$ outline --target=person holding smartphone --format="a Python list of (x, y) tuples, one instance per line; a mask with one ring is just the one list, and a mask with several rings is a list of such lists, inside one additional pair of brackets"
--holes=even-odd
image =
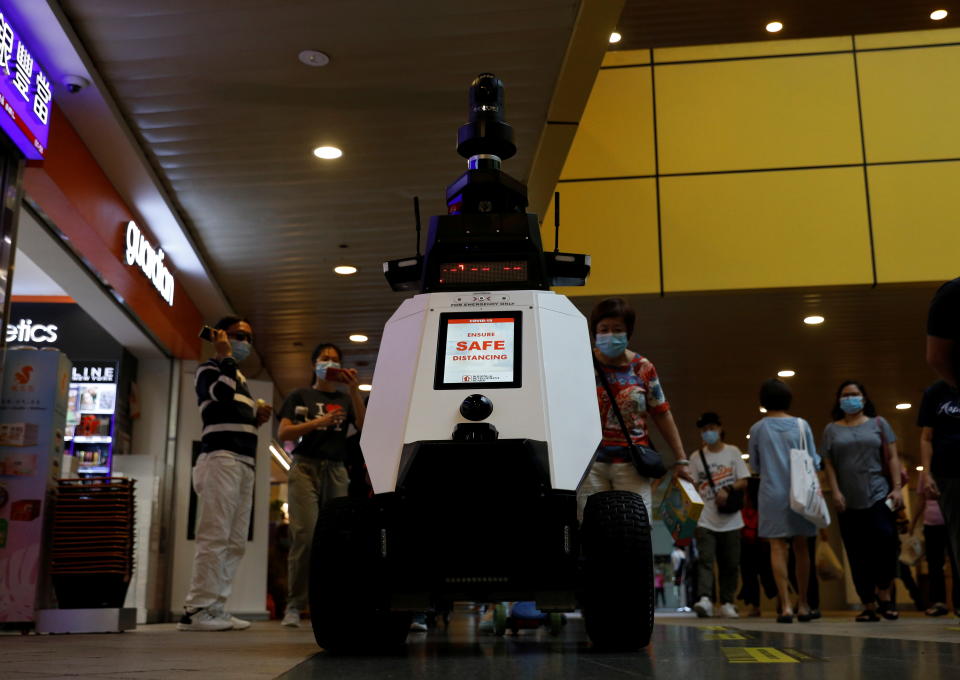
[(314, 349), (311, 358), (313, 373), (310, 387), (298, 389), (288, 396), (279, 413), (280, 422), (278, 436), (283, 441), (295, 441), (292, 466), (289, 472), (288, 501), (291, 546), (288, 560), (289, 576), (289, 593), (282, 626), (300, 627), (301, 612), (307, 608), (309, 575), (313, 535), (320, 507), (331, 499), (348, 495), (349, 478), (345, 463), (348, 453), (348, 426), (353, 425), (358, 431), (362, 429), (365, 413), (365, 404), (359, 389), (357, 370), (341, 368), (342, 352), (335, 344), (322, 343)]
[(878, 416), (863, 384), (849, 379), (838, 387), (832, 411), (834, 421), (826, 426), (821, 443), (828, 481), (832, 490), (842, 537), (850, 564), (853, 581), (865, 610), (854, 619), (859, 622), (877, 622), (882, 617), (891, 621), (900, 618), (894, 603), (892, 586), (897, 574), (899, 542), (894, 513), (903, 506), (900, 467), (893, 430), (883, 418)]
[(250, 622), (228, 615), (224, 609), (238, 565), (245, 551), (253, 501), (258, 429), (270, 419), (273, 410), (267, 405), (253, 400), (245, 378), (238, 367), (252, 352), (253, 331), (249, 323), (240, 317), (230, 316), (221, 319), (214, 328), (204, 327), (200, 336), (213, 344), (215, 356), (198, 367), (195, 378), (195, 387), (203, 424), (201, 451), (192, 473), (193, 485), (199, 500), (195, 537), (196, 548), (191, 583), (184, 605), (184, 613), (177, 625), (180, 631), (213, 631), (249, 628)]

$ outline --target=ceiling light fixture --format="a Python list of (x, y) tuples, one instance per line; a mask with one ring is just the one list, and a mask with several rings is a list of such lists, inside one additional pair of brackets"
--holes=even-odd
[(317, 158), (329, 160), (340, 158), (343, 154), (342, 150), (336, 147), (330, 146), (321, 146), (314, 149), (313, 153)]
[(939, 9), (934, 11), (930, 13), (930, 19), (936, 21), (940, 21), (948, 16), (948, 11), (943, 9)]
[(368, 384), (361, 384), (357, 387), (360, 391), (369, 392), (372, 390), (372, 385)]
[(361, 334), (353, 334), (349, 336), (349, 340), (353, 342), (360, 343), (367, 342), (369, 338), (365, 335)]
[(783, 23), (779, 21), (772, 21), (767, 24), (765, 28), (767, 32), (773, 33), (777, 33), (783, 29)]
[(759, 406), (759, 411), (764, 414), (768, 412), (766, 408), (761, 406), (760, 408)]
[(925, 471), (924, 470), (924, 466), (921, 465), (916, 467), (916, 471), (921, 472)]
[(741, 455), (741, 457), (742, 459), (747, 460), (750, 458), (750, 454), (746, 453), (745, 453)]
[(900, 403), (896, 404), (895, 408), (898, 410), (907, 410), (911, 408), (913, 404), (904, 402), (905, 403)]
[(787, 369), (789, 370), (782, 370), (777, 373), (778, 377), (783, 378), (790, 378), (796, 376), (796, 371)]
[(803, 318), (803, 322), (808, 325), (819, 325), (825, 322), (824, 316), (814, 315)]
[(330, 63), (330, 57), (325, 53), (315, 50), (308, 49), (301, 51), (298, 55), (299, 61), (306, 65), (313, 67), (320, 67), (325, 66)]
[(355, 266), (345, 265), (341, 265), (334, 268), (335, 273), (342, 275), (351, 275), (357, 273), (357, 269)]
[(622, 35), (618, 32), (615, 31), (610, 34), (609, 39), (609, 43), (614, 44), (618, 43), (622, 40)]
[(745, 438), (749, 440), (751, 437), (750, 433), (749, 435), (748, 433)]

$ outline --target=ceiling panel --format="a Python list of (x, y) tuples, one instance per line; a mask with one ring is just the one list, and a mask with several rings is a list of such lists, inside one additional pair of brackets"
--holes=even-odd
[[(916, 30), (957, 26), (960, 21), (960, 9), (939, 22), (929, 19), (931, 11), (945, 5), (918, 0), (744, 0), (721, 2), (714, 0), (627, 0), (617, 28), (624, 38), (614, 49), (634, 49), (833, 36)], [(784, 29), (775, 35), (765, 31), (766, 24), (774, 19), (783, 23)]]

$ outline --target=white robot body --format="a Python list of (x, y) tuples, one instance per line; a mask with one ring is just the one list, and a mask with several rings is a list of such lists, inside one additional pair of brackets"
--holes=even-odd
[(376, 494), (395, 490), (406, 444), (432, 440), (449, 440), (458, 424), (471, 422), (461, 415), (460, 406), (466, 396), (480, 393), (492, 401), (493, 411), (483, 422), (493, 424), (501, 439), (528, 439), (546, 443), (552, 488), (575, 490), (586, 470), (601, 439), (600, 423), (588, 330), (584, 317), (566, 297), (547, 291), (522, 290), (467, 293), (426, 293), (406, 300), (386, 324), (376, 367), (361, 445)]

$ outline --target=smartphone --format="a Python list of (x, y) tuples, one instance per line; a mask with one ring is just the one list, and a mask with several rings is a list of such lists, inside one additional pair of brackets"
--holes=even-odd
[(208, 342), (214, 342), (215, 334), (215, 330), (211, 327), (204, 325), (200, 328), (199, 337)]
[(329, 381), (338, 382), (346, 382), (345, 376), (348, 372), (344, 369), (336, 368), (328, 368), (325, 375), (325, 380)]

